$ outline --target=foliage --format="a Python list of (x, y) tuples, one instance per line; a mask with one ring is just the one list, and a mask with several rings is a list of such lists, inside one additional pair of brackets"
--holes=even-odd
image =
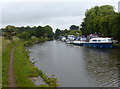
[(55, 39), (59, 39), (60, 36), (65, 36), (66, 38), (67, 35), (71, 35), (78, 36), (82, 35), (82, 32), (79, 30), (69, 30), (65, 29), (65, 30), (56, 29), (55, 34)]
[(71, 25), (70, 28), (70, 30), (79, 30), (79, 26), (73, 25)]
[(40, 75), (45, 82), (51, 87), (59, 87), (59, 84), (56, 82), (58, 82), (57, 78), (56, 78), (52, 76), (51, 78), (46, 75), (41, 71), (43, 70), (38, 70), (39, 75)]
[(73, 30), (69, 31), (69, 32), (65, 34), (65, 36), (69, 35), (80, 36), (81, 35), (81, 31), (79, 30)]
[(46, 38), (46, 37), (51, 39), (52, 38), (54, 37), (54, 34), (51, 27), (48, 25), (44, 27), (40, 26), (36, 27), (37, 26), (31, 27), (29, 26), (25, 27), (21, 26), (23, 27), (17, 27), (9, 25), (4, 28), (2, 28), (3, 34), (3, 36), (7, 39), (13, 40), (12, 39), (12, 37), (16, 35), (21, 39), (26, 40), (30, 40), (32, 36), (38, 37), (39, 38), (43, 38), (41, 37), (45, 38)]
[(31, 39), (33, 41), (38, 41), (40, 39), (35, 36), (32, 36)]
[(30, 46), (36, 43), (39, 43), (50, 40), (47, 38), (40, 38), (40, 39), (34, 36), (31, 37), (32, 40), (29, 40), (25, 41), (24, 46)]
[(53, 38), (54, 34), (51, 27), (48, 25), (44, 27), (45, 32), (44, 35), (44, 36), (49, 38)]
[(65, 35), (70, 32), (70, 30), (64, 29), (66, 30), (61, 30), (61, 32), (62, 36), (66, 36)]
[(29, 40), (31, 38), (31, 34), (29, 32), (25, 31), (17, 35), (20, 39)]
[(14, 26), (9, 25), (7, 26), (3, 29), (2, 28), (3, 34), (3, 36), (7, 39), (12, 40), (12, 37), (16, 35), (17, 33), (17, 28)]
[(55, 32), (55, 39), (58, 39), (61, 35), (61, 30), (57, 28)]
[(102, 35), (100, 36), (107, 37), (114, 37), (114, 39), (120, 40), (120, 34), (119, 36), (120, 29), (119, 31), (120, 27), (120, 14), (116, 13), (113, 8), (113, 7), (109, 5), (105, 5), (103, 6), (96, 6), (86, 11), (84, 21), (82, 22), (80, 30), (81, 30), (83, 35), (88, 35), (92, 33), (99, 33)]

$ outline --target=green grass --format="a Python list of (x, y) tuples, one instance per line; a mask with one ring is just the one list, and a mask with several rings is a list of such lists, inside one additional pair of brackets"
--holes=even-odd
[(2, 44), (2, 86), (4, 87), (8, 87), (8, 71), (9, 61), (11, 49), (13, 48), (14, 44), (15, 43), (11, 43), (7, 40), (3, 39)]
[(40, 70), (32, 65), (29, 59), (29, 55), (27, 54), (30, 52), (26, 51), (26, 50), (24, 46), (24, 45), (26, 42), (27, 41), (19, 40), (20, 39), (14, 40), (11, 42), (7, 40), (3, 39), (4, 40), (3, 45), (4, 46), (3, 49), (2, 56), (3, 54), (2, 59), (2, 75), (3, 73), (2, 80), (3, 80), (2, 83), (3, 87), (8, 87), (8, 72), (9, 60), (12, 48), (16, 47), (15, 48), (14, 53), (14, 70), (16, 82), (16, 86), (19, 87), (36, 87), (34, 83), (29, 79), (29, 77), (33, 77), (40, 76), (43, 78), (44, 82), (45, 82), (50, 86), (42, 85), (37, 87), (52, 87), (56, 86), (55, 87), (59, 85), (57, 83), (56, 85), (57, 79), (55, 78), (49, 78)]
[(29, 76), (38, 76), (37, 68), (36, 68), (30, 63), (29, 59), (28, 54), (25, 50), (23, 46), (24, 42), (20, 40), (19, 40), (12, 42), (9, 41), (3, 38), (2, 51), (2, 81), (3, 79), (2, 84), (3, 87), (8, 87), (8, 72), (9, 60), (12, 48), (16, 46), (15, 50), (14, 59), (14, 68), (16, 80), (17, 86), (19, 87), (23, 86), (21, 87), (35, 87), (35, 86), (29, 78)]
[(38, 76), (37, 68), (36, 68), (30, 63), (28, 54), (23, 47), (24, 42), (22, 41), (17, 41), (16, 44), (15, 52), (14, 57), (14, 69), (16, 78), (17, 86), (19, 87), (23, 86), (21, 87), (35, 87), (35, 86), (29, 78), (30, 76), (34, 77), (32, 76)]
[(0, 89), (2, 86), (2, 37), (0, 35)]
[[(14, 57), (14, 66), (15, 74), (18, 88), (19, 87), (35, 87), (35, 86), (29, 78), (29, 77), (33, 77), (40, 76), (43, 78), (44, 82), (46, 82), (49, 86), (50, 87), (56, 87), (60, 85), (56, 83), (57, 81), (57, 79), (55, 78), (48, 78), (48, 76), (47, 76), (40, 70), (37, 69), (39, 68), (35, 68), (31, 63), (29, 59), (28, 52), (29, 54), (29, 52), (25, 50), (24, 46), (23, 46), (25, 42), (20, 40), (21, 41), (17, 41), (16, 44), (15, 52)], [(43, 86), (39, 86), (42, 87), (49, 87), (45, 85), (41, 85)]]

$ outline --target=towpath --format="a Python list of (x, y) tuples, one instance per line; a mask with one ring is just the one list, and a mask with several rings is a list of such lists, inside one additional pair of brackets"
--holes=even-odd
[(15, 48), (16, 47), (12, 48), (9, 61), (9, 68), (8, 73), (8, 77), (9, 81), (8, 79), (9, 83), (9, 87), (16, 87), (16, 84), (14, 72), (14, 66), (13, 68), (14, 64), (13, 66), (14, 62), (14, 52)]

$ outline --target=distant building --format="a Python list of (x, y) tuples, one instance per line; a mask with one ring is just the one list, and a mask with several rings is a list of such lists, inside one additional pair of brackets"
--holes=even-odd
[(118, 3), (118, 11), (120, 14), (120, 0)]

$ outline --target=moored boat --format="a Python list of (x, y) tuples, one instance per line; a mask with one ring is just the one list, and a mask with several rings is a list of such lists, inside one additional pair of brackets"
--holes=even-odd
[(64, 42), (66, 41), (66, 37), (62, 36), (59, 38), (59, 39)]
[(83, 44), (86, 42), (82, 41), (77, 40), (79, 41), (76, 40), (74, 41), (73, 42), (74, 45), (83, 46)]
[(67, 44), (73, 44), (73, 41), (68, 39), (66, 41)]
[(105, 38), (99, 37), (97, 38), (92, 38), (88, 41), (90, 42), (85, 42), (84, 45), (85, 46), (99, 48), (113, 48), (113, 43), (111, 39), (112, 38)]

